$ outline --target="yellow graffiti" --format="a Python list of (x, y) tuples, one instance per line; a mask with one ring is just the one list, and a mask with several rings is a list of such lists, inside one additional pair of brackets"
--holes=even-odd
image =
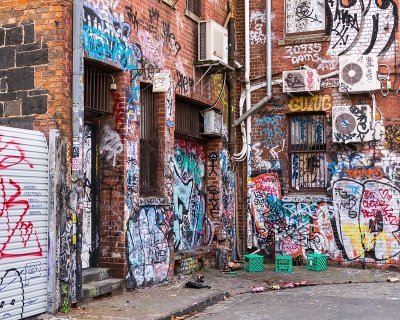
[(228, 112), (228, 103), (229, 105), (228, 98), (227, 89), (226, 85), (224, 88), (223, 84), (224, 80), (223, 81), (223, 76), (220, 74), (213, 76), (214, 94), (216, 100), (222, 91), (222, 94), (220, 99), (221, 105), (222, 106), (221, 111), (224, 117), (224, 120), (227, 120)]
[(387, 259), (391, 256), (395, 255), (398, 251), (398, 241), (391, 233), (371, 231), (368, 225), (345, 224), (343, 230), (344, 234), (349, 240), (351, 244), (353, 251), (354, 257), (360, 257), (364, 256), (365, 251), (375, 250), (376, 253), (380, 252), (380, 259)]
[(294, 112), (297, 111), (329, 111), (332, 107), (332, 97), (329, 95), (316, 95), (312, 97), (303, 96), (291, 98), (289, 104), (290, 110)]
[(344, 234), (348, 237), (351, 242), (351, 246), (353, 249), (354, 257), (363, 256), (364, 252), (361, 234), (360, 231), (359, 226), (355, 224), (345, 224), (343, 230)]

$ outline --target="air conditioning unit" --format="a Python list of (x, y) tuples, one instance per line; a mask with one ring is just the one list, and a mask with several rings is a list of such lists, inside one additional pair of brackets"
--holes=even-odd
[(283, 71), (283, 92), (288, 93), (299, 92), (303, 92), (320, 91), (320, 79), (318, 74), (315, 69), (303, 69), (301, 70)]
[(380, 89), (380, 83), (377, 76), (378, 70), (378, 60), (377, 56), (371, 55), (354, 55), (350, 56), (339, 56), (339, 92), (354, 93), (358, 93), (374, 91)]
[(335, 106), (332, 108), (333, 128), (333, 142), (342, 143), (367, 142), (373, 140), (373, 131), (371, 125), (372, 118), (371, 113), (371, 107), (368, 105), (355, 105), (351, 106)]
[(210, 20), (205, 21), (200, 21), (198, 27), (198, 61), (221, 61), (226, 64), (228, 64), (228, 30), (214, 21)]
[(203, 114), (204, 118), (204, 133), (201, 134), (205, 135), (216, 136), (221, 136), (222, 134), (222, 114), (214, 110), (207, 110), (206, 112), (205, 110)]

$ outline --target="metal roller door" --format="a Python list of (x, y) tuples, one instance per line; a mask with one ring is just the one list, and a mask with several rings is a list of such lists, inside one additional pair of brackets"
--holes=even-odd
[(19, 319), (46, 312), (47, 302), (47, 279), (48, 195), (48, 151), (46, 139), (41, 132), (4, 127), (0, 127), (0, 319)]

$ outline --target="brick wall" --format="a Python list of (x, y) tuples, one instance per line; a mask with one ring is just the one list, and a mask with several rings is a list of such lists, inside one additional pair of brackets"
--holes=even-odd
[[(377, 111), (375, 120), (386, 127), (377, 133), (377, 140), (354, 143), (333, 143), (333, 120), (332, 109), (336, 107), (366, 104), (373, 106), (373, 100), (369, 94), (347, 94), (338, 91), (338, 74), (322, 79), (320, 90), (312, 95), (305, 93), (285, 94), (280, 85), (273, 84), (272, 100), (252, 118), (252, 155), (251, 172), (246, 172), (250, 180), (242, 194), (249, 192), (251, 222), (243, 225), (243, 229), (250, 228), (250, 234), (255, 236), (256, 242), (248, 241), (248, 247), (262, 247), (267, 254), (304, 255), (311, 250), (318, 253), (326, 253), (332, 261), (338, 261), (346, 264), (355, 263), (364, 258), (369, 264), (378, 265), (398, 264), (399, 243), (396, 234), (399, 218), (397, 200), (399, 195), (396, 174), (398, 160), (397, 143), (393, 143), (393, 128), (397, 132), (399, 117), (397, 89), (399, 85), (397, 77), (396, 55), (398, 49), (394, 41), (397, 37), (396, 28), (398, 21), (398, 2), (393, 0), (388, 7), (375, 4), (363, 11), (357, 3), (349, 8), (340, 7), (340, 1), (326, 2), (326, 12), (311, 0), (299, 3), (294, 1), (292, 11), (285, 14), (284, 2), (272, 1), (272, 73), (275, 80), (290, 81), (282, 78), (282, 71), (298, 69), (304, 65), (317, 70), (321, 77), (339, 70), (338, 55), (353, 55), (369, 54), (378, 55), (379, 63), (388, 65), (392, 89), (386, 93), (379, 90), (375, 92)], [(320, 112), (326, 116), (324, 132), (326, 143), (326, 153), (294, 165), (289, 155), (290, 132), (296, 128), (289, 126), (292, 115), (307, 116), (316, 111)], [(258, 1), (250, 1), (251, 71), (252, 85), (265, 80), (265, 4)], [(298, 184), (291, 181), (299, 174), (326, 187), (313, 192), (306, 188), (305, 181)], [(239, 39), (244, 39), (243, 5), (238, 3)], [(265, 88), (252, 93), (252, 103), (257, 102), (265, 93)], [(301, 5), (307, 16), (299, 17), (294, 14), (293, 7)], [(340, 17), (346, 13), (351, 22), (346, 29)], [(289, 23), (295, 34), (285, 35), (285, 20)], [(244, 62), (244, 47), (239, 40), (240, 63)], [(369, 16), (365, 25), (360, 26), (359, 15)], [(378, 15), (388, 17), (385, 22), (378, 20)], [(315, 128), (319, 125), (314, 118), (311, 128)], [(241, 209), (245, 215), (247, 211), (243, 201)], [(387, 66), (380, 66), (379, 71), (383, 74)], [(325, 20), (327, 28), (320, 32)], [(368, 124), (369, 131), (374, 129)], [(386, 136), (382, 133), (390, 131)]]
[[(102, 194), (102, 201), (112, 201), (113, 212), (106, 212), (106, 205), (102, 208), (101, 239), (102, 243), (100, 265), (111, 267), (115, 276), (124, 276), (123, 267), (127, 265), (128, 285), (139, 286), (161, 281), (172, 274), (174, 269), (174, 248), (177, 244), (177, 235), (178, 221), (176, 212), (178, 197), (174, 188), (175, 145), (174, 122), (175, 96), (179, 95), (205, 105), (213, 105), (221, 109), (226, 122), (228, 114), (227, 92), (221, 76), (207, 75), (200, 81), (204, 71), (193, 67), (197, 57), (197, 18), (186, 13), (186, 1), (178, 1), (173, 9), (171, 1), (127, 1), (109, 2), (103, 7), (98, 5), (98, 1), (84, 1), (84, 22), (83, 33), (85, 57), (118, 68), (114, 74), (125, 111), (123, 125), (118, 127), (111, 115), (99, 125), (107, 124), (117, 133), (124, 146), (124, 152), (116, 157), (121, 165), (113, 169), (124, 173), (123, 183), (114, 187), (111, 195)], [(169, 71), (171, 80), (168, 92), (155, 94), (157, 135), (159, 146), (158, 163), (152, 168), (156, 171), (158, 192), (153, 197), (142, 197), (140, 190), (140, 115), (142, 106), (140, 102), (140, 83), (152, 83), (154, 74), (160, 71)], [(220, 229), (223, 209), (222, 192), (228, 193), (231, 187), (223, 188), (222, 175), (227, 183), (232, 180), (231, 169), (226, 160), (218, 171), (219, 176), (210, 178), (216, 185), (220, 201), (214, 218), (219, 236), (215, 236), (206, 204), (199, 201), (198, 206), (205, 216), (190, 217), (194, 236), (188, 241), (195, 245), (208, 244), (217, 239), (223, 241), (232, 237), (232, 233), (224, 236)], [(223, 25), (227, 16), (227, 0), (203, 1), (201, 9), (201, 19), (212, 19)], [(184, 179), (203, 171), (204, 182), (196, 181), (202, 198), (208, 184), (208, 170), (203, 161), (197, 161), (197, 155), (189, 150), (186, 155), (195, 166), (189, 168)], [(215, 165), (219, 167), (219, 162), (227, 157), (220, 151), (228, 146), (221, 139), (216, 138), (199, 142), (216, 155)], [(233, 201), (230, 197), (225, 203), (226, 226), (231, 225)], [(196, 219), (204, 220), (207, 232), (196, 227)], [(186, 210), (191, 211), (190, 198)], [(198, 145), (187, 143), (195, 149)], [(204, 150), (204, 158), (209, 153)], [(127, 251), (121, 250), (124, 245)], [(220, 101), (215, 102), (220, 95)]]
[(63, 6), (46, 1), (32, 1), (28, 3), (24, 1), (3, 1), (0, 5), (1, 10), (0, 17), (0, 98), (1, 124), (32, 129), (38, 129), (46, 133), (51, 128), (57, 127), (63, 132), (70, 132), (70, 126), (66, 121), (71, 118), (66, 107), (70, 88), (66, 84), (70, 62), (68, 58), (68, 48), (66, 43), (70, 42), (69, 22), (68, 15), (69, 11), (68, 6)]

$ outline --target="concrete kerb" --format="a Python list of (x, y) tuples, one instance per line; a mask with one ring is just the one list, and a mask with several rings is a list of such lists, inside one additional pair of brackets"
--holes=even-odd
[(208, 307), (213, 305), (230, 297), (230, 293), (228, 292), (219, 292), (221, 293), (217, 293), (210, 297), (205, 298), (205, 299), (195, 303), (190, 306), (174, 312), (166, 316), (161, 317), (156, 319), (157, 320), (169, 320), (173, 319), (177, 317), (181, 317), (197, 312), (201, 311)]

